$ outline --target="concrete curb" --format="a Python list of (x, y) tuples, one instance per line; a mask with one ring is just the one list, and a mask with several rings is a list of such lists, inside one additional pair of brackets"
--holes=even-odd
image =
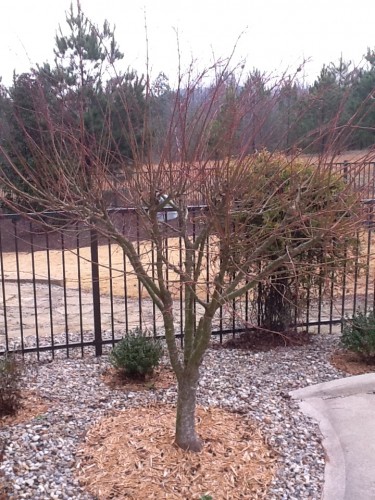
[(353, 376), (310, 386), (290, 392), (290, 396), (294, 399), (307, 400), (305, 399), (316, 398), (329, 399), (335, 397), (343, 397), (355, 394), (375, 392), (375, 373), (370, 373), (361, 375)]
[[(291, 399), (298, 400), (302, 412), (317, 421), (323, 438), (322, 442), (327, 454), (326, 458), (323, 496), (323, 500), (354, 500), (353, 495), (352, 481), (349, 479), (353, 462), (348, 461), (348, 452), (352, 450), (351, 445), (348, 451), (348, 441), (342, 428), (335, 428), (338, 422), (337, 417), (337, 409), (344, 411), (345, 406), (353, 405), (353, 399), (371, 398), (375, 391), (375, 373), (355, 376), (315, 385), (290, 392)], [(366, 495), (362, 496), (363, 492), (356, 496), (356, 500), (360, 500), (369, 498), (374, 499), (371, 492), (373, 490), (372, 471), (375, 464), (371, 464), (374, 458), (370, 458), (371, 463), (365, 462), (370, 467), (368, 471), (368, 482)], [(351, 419), (349, 429), (352, 425), (355, 433), (356, 421)], [(363, 444), (363, 435), (357, 433), (359, 441)], [(358, 462), (363, 458), (358, 455)]]
[(322, 435), (322, 444), (326, 452), (326, 458), (324, 476), (324, 483), (322, 499), (329, 500), (342, 500), (345, 498), (346, 482), (346, 467), (343, 449), (341, 445), (339, 437), (329, 419), (324, 416), (324, 402), (319, 398), (311, 398), (306, 401), (300, 401), (299, 405), (303, 413), (317, 421)]

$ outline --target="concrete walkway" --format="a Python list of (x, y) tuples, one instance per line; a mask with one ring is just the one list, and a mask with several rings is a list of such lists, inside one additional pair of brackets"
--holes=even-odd
[(323, 444), (327, 453), (325, 473), (325, 480), (323, 496), (323, 500), (375, 500), (375, 374), (368, 374), (336, 380), (331, 382), (319, 384), (289, 393), (293, 399), (300, 400), (300, 406), (302, 411), (318, 421), (323, 437)]

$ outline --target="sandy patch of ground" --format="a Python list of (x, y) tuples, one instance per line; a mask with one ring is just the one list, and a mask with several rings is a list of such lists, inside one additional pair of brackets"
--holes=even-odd
[[(22, 252), (18, 253), (19, 265), (19, 275), (22, 280), (33, 280), (33, 267), (35, 267), (35, 279), (43, 283), (50, 277), (54, 284), (63, 285), (64, 274), (67, 288), (77, 289), (80, 284), (83, 291), (91, 291), (92, 287), (91, 276), (92, 276), (90, 247), (81, 247), (78, 254), (76, 250), (51, 250), (48, 256), (46, 251)], [(113, 244), (109, 246), (105, 245), (99, 247), (99, 260), (100, 289), (102, 294), (111, 294), (111, 289), (114, 296), (125, 297), (125, 291), (128, 298), (149, 297), (143, 286), (139, 287), (137, 279), (128, 258), (124, 257), (122, 249), (117, 245)], [(150, 276), (156, 277), (155, 260), (155, 251), (151, 243), (147, 241), (141, 241), (138, 249), (143, 265)], [(3, 253), (4, 276), (6, 280), (17, 280), (17, 262), (15, 253)], [(168, 238), (168, 260), (177, 266), (184, 255), (180, 253), (179, 238)], [(179, 296), (180, 282), (179, 276), (174, 271), (168, 271), (168, 279), (169, 285), (175, 296)], [(207, 294), (206, 272), (202, 272), (202, 281), (198, 286), (202, 295)], [(208, 263), (203, 262), (205, 270)]]
[[(90, 247), (81, 247), (79, 253), (75, 250), (51, 250), (48, 255), (46, 251), (22, 252), (18, 253), (19, 265), (19, 277), (25, 281), (31, 281), (34, 275), (36, 280), (43, 283), (50, 279), (53, 284), (63, 285), (64, 275), (67, 288), (78, 289), (79, 285), (83, 291), (91, 292), (92, 288), (92, 275)], [(131, 299), (148, 298), (148, 294), (143, 285), (139, 285), (138, 280), (128, 259), (124, 257), (123, 251), (117, 244), (99, 246), (99, 259), (100, 290), (102, 295), (126, 296)], [(375, 235), (364, 230), (360, 238), (361, 244), (361, 255), (359, 259), (358, 281), (355, 287), (354, 282), (354, 273), (347, 275), (346, 284), (346, 295), (357, 294), (364, 294), (374, 289), (375, 265), (374, 253), (375, 249)], [(156, 280), (155, 251), (150, 241), (141, 241), (136, 248), (147, 273)], [(201, 280), (197, 285), (197, 292), (204, 299), (211, 287), (216, 265), (214, 261), (209, 262), (209, 272), (206, 273), (208, 259), (204, 258)], [(17, 280), (17, 264), (16, 253), (3, 253), (4, 276), (6, 280)], [(178, 238), (168, 238), (168, 258), (172, 264), (178, 266), (184, 259), (183, 251), (180, 251), (180, 242)], [(169, 286), (176, 301), (180, 296), (180, 278), (174, 271), (168, 270), (168, 277)], [(211, 260), (215, 250), (216, 242), (213, 237), (210, 247), (209, 255)], [(341, 288), (339, 284), (335, 289), (335, 293), (341, 294)], [(366, 270), (368, 266), (368, 278), (366, 281)], [(353, 261), (348, 267), (353, 267)], [(369, 257), (366, 256), (369, 249)]]
[[(339, 154), (335, 155), (333, 159), (334, 163), (342, 163), (346, 161), (350, 163), (359, 163), (362, 161), (370, 162), (375, 161), (375, 151), (371, 151), (370, 149), (364, 149), (362, 150), (357, 150), (345, 151)], [(322, 159), (321, 155), (313, 154), (309, 155), (305, 154), (300, 157), (308, 160), (317, 161)], [(323, 159), (329, 160), (328, 155)]]

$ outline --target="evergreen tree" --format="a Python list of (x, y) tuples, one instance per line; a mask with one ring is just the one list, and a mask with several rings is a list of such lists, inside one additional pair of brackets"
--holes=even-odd
[(365, 58), (367, 65), (359, 70), (353, 83), (353, 88), (352, 95), (349, 106), (349, 112), (356, 113), (357, 117), (356, 124), (357, 129), (353, 135), (351, 147), (361, 149), (369, 147), (373, 145), (375, 141), (374, 122), (375, 124), (375, 50), (368, 49)]
[[(7, 137), (3, 138), (13, 160), (17, 165), (17, 157), (30, 158), (30, 164), (35, 161), (37, 155), (29, 150), (30, 143), (43, 145), (44, 151), (49, 141), (51, 147), (63, 150), (65, 146), (59, 139), (59, 129), (49, 130), (40, 118), (41, 107), (44, 114), (59, 116), (60, 128), (70, 129), (72, 134), (79, 138), (85, 146), (100, 155), (106, 150), (106, 159), (100, 158), (107, 168), (115, 173), (121, 168), (128, 168), (135, 154), (142, 150), (143, 136), (143, 125), (145, 114), (145, 81), (130, 69), (124, 75), (116, 68), (116, 64), (123, 58), (115, 38), (114, 31), (106, 20), (101, 28), (91, 23), (82, 11), (78, 0), (76, 9), (71, 5), (66, 17), (67, 33), (60, 27), (55, 39), (55, 64), (46, 63), (39, 65), (28, 73), (14, 76), (13, 84), (9, 90), (9, 98), (6, 102)], [(71, 155), (72, 175), (81, 172), (82, 181), (89, 190), (93, 166), (83, 158), (75, 158)], [(19, 163), (19, 188), (25, 191), (27, 182), (22, 182), (22, 165)], [(35, 164), (35, 175), (39, 174), (40, 165)]]
[(345, 88), (340, 81), (342, 76), (338, 75), (335, 67), (332, 63), (328, 66), (324, 65), (317, 79), (310, 88), (308, 96), (306, 96), (303, 103), (304, 109), (304, 118), (301, 124), (300, 135), (306, 139), (300, 143), (302, 148), (309, 144), (310, 152), (317, 152), (324, 153), (327, 144), (332, 144), (331, 135), (337, 131), (339, 124), (337, 121), (342, 119), (342, 108), (344, 101)]

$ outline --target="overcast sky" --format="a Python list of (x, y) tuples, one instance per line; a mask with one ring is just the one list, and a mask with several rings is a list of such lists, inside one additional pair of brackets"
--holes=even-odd
[[(323, 64), (338, 60), (342, 52), (345, 59), (359, 63), (368, 47), (375, 48), (375, 0), (264, 0), (191, 0), (182, 2), (177, 0), (81, 0), (83, 11), (96, 23), (101, 24), (105, 18), (116, 25), (117, 38), (121, 49), (125, 54), (125, 64), (142, 72), (145, 64), (145, 46), (144, 11), (147, 18), (150, 58), (153, 76), (162, 70), (172, 78), (177, 66), (176, 30), (178, 30), (183, 62), (186, 66), (192, 57), (199, 60), (202, 65), (207, 65), (215, 57), (229, 55), (238, 36), (243, 33), (237, 48), (237, 59), (246, 58), (249, 69), (256, 67), (264, 71), (278, 74), (289, 68), (293, 73), (303, 59), (312, 59), (305, 67), (304, 75), (308, 81), (313, 80)], [(53, 59), (54, 36), (60, 23), (64, 28), (65, 12), (69, 7), (70, 0), (1, 0), (0, 35), (0, 73), (5, 84), (10, 84), (14, 68), (18, 72), (27, 71), (31, 65)]]

